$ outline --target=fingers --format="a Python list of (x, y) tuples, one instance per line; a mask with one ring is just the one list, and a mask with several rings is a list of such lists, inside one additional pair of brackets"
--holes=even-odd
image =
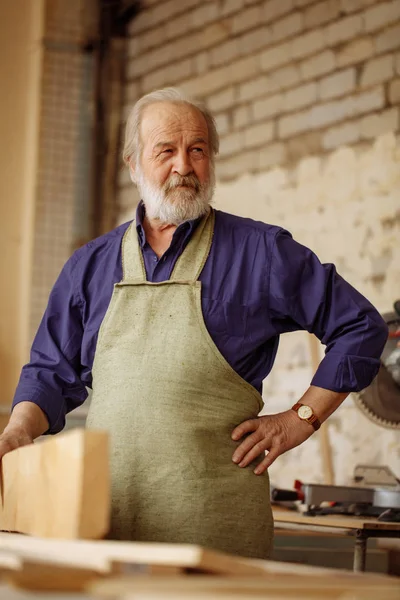
[(260, 475), (266, 471), (273, 463), (278, 457), (281, 453), (279, 447), (275, 447), (273, 446), (265, 457), (259, 464), (254, 471), (255, 475)]
[(259, 421), (256, 419), (251, 419), (253, 420), (249, 420), (245, 421), (238, 426), (234, 429), (231, 436), (233, 440), (238, 440), (243, 437), (246, 433), (249, 433), (253, 431), (256, 431), (259, 425)]
[(247, 437), (236, 449), (232, 457), (233, 462), (239, 464), (251, 449), (260, 442), (263, 440), (260, 440), (260, 436), (254, 433)]
[(232, 440), (238, 440), (246, 434), (250, 434), (242, 441), (233, 454), (232, 459), (241, 468), (246, 467), (268, 450), (268, 453), (257, 466), (254, 471), (257, 475), (264, 473), (267, 468), (275, 461), (277, 457), (298, 444), (297, 438), (291, 439), (288, 432), (290, 432), (287, 422), (287, 417), (285, 413), (280, 413), (276, 415), (267, 415), (246, 421), (237, 426), (232, 433)]
[(239, 463), (239, 467), (246, 467), (261, 454), (268, 450), (271, 444), (269, 439), (263, 439), (254, 445), (248, 452), (244, 454)]

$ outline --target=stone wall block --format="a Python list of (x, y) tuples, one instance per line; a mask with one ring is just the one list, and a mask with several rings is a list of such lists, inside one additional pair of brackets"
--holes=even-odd
[(399, 127), (399, 107), (394, 107), (382, 112), (369, 115), (365, 117), (361, 120), (360, 127), (361, 135), (362, 139), (374, 139), (383, 134), (390, 132), (395, 132)]
[(305, 27), (310, 28), (315, 28), (321, 25), (338, 17), (340, 10), (340, 6), (338, 0), (325, 0), (307, 8), (304, 14)]
[(260, 57), (261, 69), (264, 71), (271, 71), (280, 66), (286, 64), (291, 61), (292, 57), (292, 47), (290, 42), (286, 42), (284, 43), (273, 47), (269, 49), (262, 53)]
[(271, 38), (273, 43), (278, 42), (286, 38), (292, 37), (297, 34), (301, 33), (304, 27), (304, 23), (303, 16), (301, 12), (294, 12), (273, 24), (271, 27)]
[(288, 112), (296, 110), (312, 104), (317, 101), (317, 93), (318, 87), (316, 82), (312, 82), (293, 89), (285, 93), (283, 101), (283, 111)]
[(392, 105), (400, 104), (400, 78), (397, 78), (390, 82), (389, 89), (389, 100)]
[(292, 9), (294, 4), (293, 0), (267, 0), (264, 4), (264, 13), (263, 18), (264, 22), (270, 22), (274, 21), (285, 14), (289, 13)]
[(395, 21), (400, 19), (400, 3), (396, 0), (392, 0), (389, 2), (377, 3), (366, 11), (364, 15), (365, 29), (368, 32), (374, 31), (380, 29), (384, 26), (392, 23)]
[(320, 80), (319, 85), (319, 95), (320, 99), (324, 100), (344, 95), (355, 90), (357, 82), (355, 67), (337, 72)]
[(272, 117), (279, 114), (281, 112), (284, 100), (284, 94), (275, 94), (275, 95), (255, 101), (252, 105), (252, 112), (255, 120), (261, 120)]
[(396, 24), (396, 25), (384, 30), (379, 34), (375, 37), (375, 41), (376, 51), (380, 53), (392, 50), (396, 50), (400, 48), (400, 24)]
[(394, 76), (394, 59), (393, 55), (386, 55), (371, 60), (364, 65), (360, 83), (361, 87), (366, 87), (389, 80)]
[(262, 123), (252, 126), (248, 128), (244, 131), (244, 144), (245, 148), (249, 148), (264, 145), (272, 140), (274, 136), (274, 123), (271, 121)]
[(233, 18), (233, 22), (232, 31), (235, 34), (248, 30), (257, 26), (263, 22), (262, 13), (262, 7), (258, 5), (246, 9)]
[(375, 49), (374, 44), (372, 39), (367, 37), (363, 37), (350, 42), (336, 53), (336, 63), (338, 68), (339, 68), (363, 62), (373, 56)]
[(353, 121), (327, 130), (322, 139), (323, 148), (327, 150), (331, 150), (340, 146), (357, 142), (361, 138), (360, 123), (357, 121)]
[(335, 69), (335, 57), (334, 53), (330, 50), (326, 50), (321, 53), (316, 55), (311, 58), (305, 60), (300, 63), (300, 69), (301, 75), (303, 80), (315, 78), (330, 72)]

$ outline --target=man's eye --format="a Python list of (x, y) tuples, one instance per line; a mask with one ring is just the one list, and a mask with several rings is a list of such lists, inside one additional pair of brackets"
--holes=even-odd
[(201, 148), (193, 148), (193, 151), (197, 152), (195, 153), (200, 153), (198, 152), (202, 153), (203, 151), (203, 149)]
[(170, 153), (172, 153), (172, 149), (167, 149), (163, 151), (163, 154)]

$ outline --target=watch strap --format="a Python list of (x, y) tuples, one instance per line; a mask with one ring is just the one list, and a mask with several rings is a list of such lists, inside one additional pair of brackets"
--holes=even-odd
[[(304, 419), (300, 419), (310, 423), (313, 427), (316, 432), (320, 427), (321, 423), (318, 418), (314, 413), (310, 416), (311, 417)], [(297, 413), (298, 409), (304, 404), (300, 402), (296, 402), (292, 407), (292, 411), (293, 410)]]

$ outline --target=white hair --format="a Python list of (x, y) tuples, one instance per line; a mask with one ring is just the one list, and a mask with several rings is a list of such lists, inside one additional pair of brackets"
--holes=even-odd
[(142, 141), (140, 137), (140, 129), (143, 112), (146, 107), (152, 104), (160, 102), (179, 103), (186, 104), (195, 107), (203, 116), (207, 124), (209, 140), (210, 154), (211, 161), (214, 162), (214, 158), (219, 150), (219, 137), (214, 118), (202, 102), (190, 98), (184, 94), (181, 90), (172, 87), (154, 91), (144, 96), (136, 102), (129, 114), (126, 125), (125, 134), (125, 139), (123, 151), (123, 159), (126, 165), (132, 158), (139, 159), (142, 148)]

